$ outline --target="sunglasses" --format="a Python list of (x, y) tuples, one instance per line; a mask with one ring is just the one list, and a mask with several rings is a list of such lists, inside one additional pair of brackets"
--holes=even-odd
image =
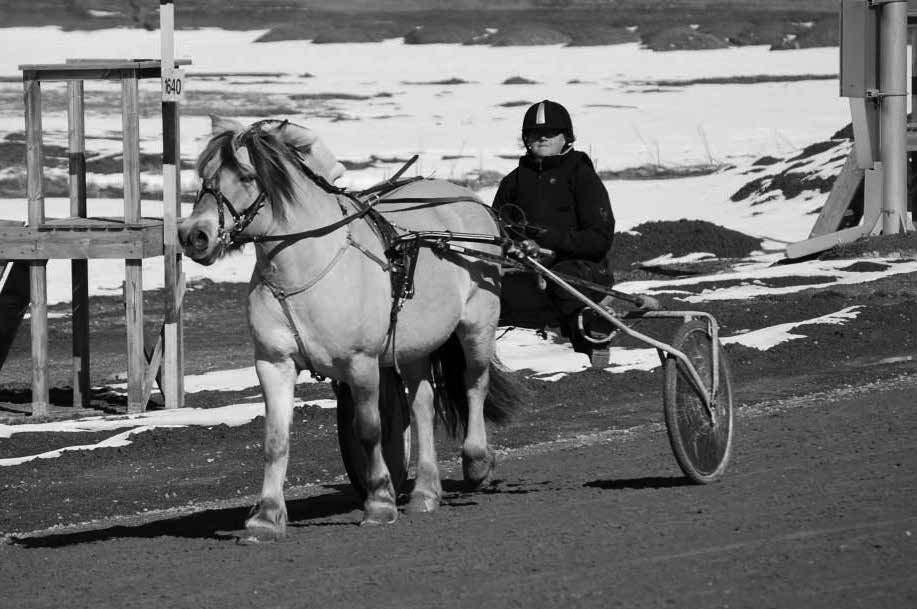
[(526, 131), (524, 135), (524, 139), (531, 140), (536, 140), (544, 138), (547, 139), (551, 139), (561, 135), (564, 131), (557, 129), (532, 129)]

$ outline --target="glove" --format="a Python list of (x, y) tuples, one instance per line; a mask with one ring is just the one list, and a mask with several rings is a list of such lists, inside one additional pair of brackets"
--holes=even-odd
[(539, 248), (538, 244), (533, 241), (529, 239), (519, 241), (518, 245), (520, 250), (524, 255), (531, 256), (537, 256), (539, 252)]

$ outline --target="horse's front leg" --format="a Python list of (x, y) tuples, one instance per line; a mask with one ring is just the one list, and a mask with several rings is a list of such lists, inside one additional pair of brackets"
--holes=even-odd
[(285, 534), (287, 515), (283, 492), (283, 488), (289, 457), (289, 431), (292, 417), (294, 392), (297, 370), (292, 359), (286, 358), (276, 361), (258, 358), (254, 364), (260, 381), (265, 401), (264, 458), (264, 476), (260, 500), (245, 525), (250, 534), (259, 539), (268, 540), (280, 537)]
[(382, 431), (379, 404), (379, 378), (378, 359), (366, 356), (358, 356), (350, 361), (347, 382), (351, 389), (355, 406), (354, 431), (364, 451), (366, 467), (364, 474), (367, 488), (367, 494), (364, 504), (364, 515), (360, 525), (386, 524), (393, 523), (397, 518), (397, 513), (395, 493), (390, 474), (384, 461), (381, 445)]

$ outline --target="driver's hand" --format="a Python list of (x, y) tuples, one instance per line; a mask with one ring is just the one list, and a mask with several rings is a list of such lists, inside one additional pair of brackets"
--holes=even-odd
[(537, 256), (540, 250), (538, 244), (534, 241), (530, 239), (526, 239), (519, 242), (518, 246), (520, 251), (525, 255), (530, 256)]

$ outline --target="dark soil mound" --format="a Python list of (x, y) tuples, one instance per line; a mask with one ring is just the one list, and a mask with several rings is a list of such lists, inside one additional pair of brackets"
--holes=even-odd
[(608, 25), (596, 24), (573, 28), (569, 28), (565, 31), (570, 35), (571, 40), (567, 46), (585, 46), (608, 45), (639, 42), (640, 38), (636, 31), (632, 31), (624, 27), (616, 27)]
[(615, 269), (627, 270), (635, 263), (651, 259), (668, 253), (674, 256), (680, 256), (695, 252), (710, 252), (721, 258), (742, 258), (761, 248), (762, 240), (709, 222), (697, 220), (681, 220), (677, 221), (663, 221), (643, 223), (627, 233), (616, 233), (611, 255)]
[(755, 25), (748, 21), (727, 20), (729, 21), (713, 21), (700, 24), (698, 31), (709, 34), (733, 44), (738, 45), (747, 44), (747, 32), (754, 31)]
[(538, 82), (519, 76), (514, 76), (508, 78), (504, 80), (501, 84), (508, 85), (516, 85), (521, 84), (525, 85), (534, 84), (538, 84)]
[(655, 51), (696, 50), (728, 48), (729, 44), (724, 40), (715, 35), (696, 30), (689, 26), (676, 26), (645, 35), (642, 40), (644, 46)]
[(887, 270), (890, 265), (876, 263), (867, 261), (858, 261), (846, 267), (841, 268), (839, 270), (847, 272), (874, 272)]
[(836, 179), (836, 175), (825, 178), (817, 176), (811, 176), (805, 173), (792, 171), (787, 171), (775, 176), (766, 176), (750, 181), (733, 194), (730, 199), (736, 202), (741, 201), (753, 195), (759, 196), (769, 192), (775, 192), (780, 191), (786, 199), (791, 199), (806, 191), (817, 190), (822, 193), (830, 191)]
[(826, 259), (838, 259), (877, 256), (885, 256), (895, 254), (908, 258), (917, 258), (917, 232), (885, 236), (865, 237), (849, 243), (839, 245), (823, 253), (819, 258)]
[(409, 44), (455, 44), (470, 43), (487, 34), (486, 29), (459, 24), (439, 24), (437, 25), (425, 25), (419, 26), (404, 36), (404, 43)]
[(312, 39), (313, 44), (378, 42), (387, 39), (399, 37), (403, 34), (404, 27), (385, 23), (354, 26), (350, 26), (328, 29), (321, 32)]
[[(809, 158), (841, 146), (843, 142), (844, 128), (834, 134), (831, 139), (811, 144), (803, 149), (800, 153), (786, 160), (776, 159), (772, 157), (763, 157), (754, 162), (754, 166), (762, 167), (775, 164), (779, 162), (792, 163), (780, 173), (761, 176), (750, 181), (744, 185), (729, 198), (733, 201), (741, 201), (753, 196), (760, 197), (767, 193), (780, 191), (786, 199), (791, 199), (803, 192), (816, 190), (822, 193), (830, 191), (836, 179), (835, 175), (824, 177), (812, 174), (812, 168), (806, 165)], [(841, 159), (840, 155), (830, 160)]]
[(785, 35), (782, 39), (771, 46), (771, 50), (779, 50), (839, 46), (839, 21), (837, 17), (826, 17), (817, 21), (810, 27), (800, 27), (794, 35)]
[(797, 35), (800, 29), (798, 25), (785, 21), (775, 20), (771, 21), (751, 22), (733, 22), (719, 23), (713, 22), (701, 25), (700, 29), (715, 35), (737, 46), (761, 45), (766, 44), (773, 45), (785, 39), (790, 35)]
[(778, 158), (767, 155), (754, 161), (753, 166), (767, 166), (775, 164), (781, 162)]
[(539, 45), (570, 44), (572, 37), (560, 30), (539, 24), (531, 23), (516, 24), (503, 28), (492, 34), (473, 41), (477, 44), (487, 44), (493, 46), (530, 46)]

